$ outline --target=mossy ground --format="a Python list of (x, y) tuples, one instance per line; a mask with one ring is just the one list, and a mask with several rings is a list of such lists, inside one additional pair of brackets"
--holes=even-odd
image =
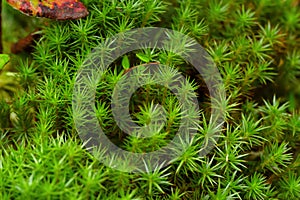
[[(0, 199), (251, 199), (300, 199), (300, 116), (299, 109), (300, 88), (299, 84), (300, 70), (300, 10), (298, 1), (289, 0), (283, 1), (258, 0), (188, 1), (104, 0), (98, 1), (84, 0), (91, 14), (87, 18), (74, 21), (59, 22), (51, 21), (43, 25), (42, 38), (36, 42), (34, 52), (16, 59), (13, 69), (17, 71), (20, 90), (16, 91), (12, 89), (10, 101), (0, 101), (0, 144), (1, 148), (0, 167)], [(195, 38), (209, 53), (220, 71), (226, 91), (226, 98), (219, 103), (226, 115), (223, 130), (215, 149), (202, 159), (198, 153), (203, 141), (210, 139), (211, 130), (209, 124), (209, 101), (205, 98), (199, 98), (202, 108), (197, 137), (185, 153), (166, 168), (142, 173), (124, 173), (105, 166), (90, 154), (83, 146), (74, 125), (71, 106), (73, 87), (77, 71), (88, 54), (105, 39), (117, 33), (134, 28), (156, 26), (174, 29)], [(130, 103), (133, 117), (139, 124), (145, 124), (153, 114), (152, 102), (156, 102), (160, 95), (167, 97), (158, 103), (166, 107), (169, 115), (168, 124), (162, 131), (146, 141), (131, 137), (125, 136), (115, 123), (110, 108), (110, 97), (116, 83), (124, 73), (124, 64), (120, 58), (107, 72), (97, 87), (97, 117), (106, 134), (119, 146), (129, 151), (140, 152), (152, 150), (164, 145), (172, 134), (177, 130), (180, 117), (180, 107), (168, 89), (146, 85), (137, 92)], [(191, 91), (197, 92), (200, 97), (208, 95), (199, 76), (194, 76), (190, 65), (173, 53), (162, 51), (150, 51), (145, 49), (127, 54), (131, 66), (146, 63), (143, 61), (158, 62), (173, 67), (186, 74)], [(11, 28), (6, 26), (6, 39)], [(19, 32), (28, 32), (21, 28)]]

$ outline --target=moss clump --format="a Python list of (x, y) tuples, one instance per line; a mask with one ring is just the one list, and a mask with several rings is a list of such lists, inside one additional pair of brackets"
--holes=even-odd
[[(43, 37), (38, 41), (29, 62), (22, 62), (18, 65), (20, 82), (25, 92), (16, 97), (11, 105), (1, 102), (0, 119), (1, 130), (0, 189), (1, 199), (185, 199), (298, 199), (300, 195), (300, 166), (299, 145), (300, 139), (299, 86), (300, 58), (299, 42), (300, 24), (300, 9), (297, 1), (290, 0), (284, 1), (257, 0), (249, 1), (190, 1), (160, 1), (132, 0), (120, 1), (112, 0), (86, 1), (90, 14), (87, 18), (74, 21), (60, 22), (53, 21), (43, 28)], [(131, 67), (148, 62), (159, 62), (185, 73), (187, 91), (197, 93), (201, 104), (201, 118), (195, 139), (188, 147), (186, 151), (167, 167), (162, 169), (158, 167), (152, 171), (140, 173), (127, 173), (118, 171), (103, 165), (87, 151), (79, 138), (74, 125), (71, 107), (74, 81), (79, 68), (88, 54), (106, 38), (129, 29), (156, 26), (173, 29), (195, 38), (209, 53), (219, 70), (224, 82), (226, 97), (219, 102), (225, 114), (225, 121), (222, 132), (214, 150), (204, 157), (199, 157), (199, 151), (203, 142), (210, 139), (211, 129), (209, 122), (210, 105), (207, 90), (201, 78), (195, 74), (191, 66), (176, 54), (166, 51), (143, 49), (129, 53), (113, 63), (97, 86), (96, 99), (96, 113), (100, 124), (108, 137), (121, 148), (135, 152), (145, 152), (155, 150), (167, 144), (179, 127), (180, 115), (180, 105), (170, 90), (156, 85), (146, 85), (135, 92), (130, 103), (132, 118), (140, 125), (148, 124), (150, 118), (155, 116), (155, 103), (161, 104), (167, 112), (167, 121), (161, 132), (147, 139), (141, 139), (124, 134), (118, 127), (113, 117), (110, 107), (110, 100), (115, 85), (128, 68), (128, 63)], [(14, 114), (11, 120), (6, 120), (12, 110)]]

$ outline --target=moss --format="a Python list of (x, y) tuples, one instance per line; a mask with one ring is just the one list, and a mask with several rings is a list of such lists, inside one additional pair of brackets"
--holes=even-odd
[[(46, 199), (229, 199), (233, 198), (246, 199), (298, 199), (300, 195), (299, 156), (300, 128), (299, 93), (300, 52), (299, 48), (300, 10), (297, 1), (231, 1), (227, 0), (219, 1), (162, 1), (130, 0), (122, 1), (110, 0), (92, 1), (84, 1), (90, 12), (88, 17), (79, 20), (62, 22), (52, 21), (43, 27), (43, 36), (37, 43), (34, 51), (26, 62), (22, 61), (18, 66), (19, 75), (24, 92), (15, 98), (13, 103), (0, 112), (0, 119), (8, 119), (9, 110), (14, 113), (12, 120), (2, 120), (0, 132), (1, 140), (0, 179), (2, 199)], [(149, 84), (139, 88), (133, 95), (129, 104), (131, 117), (142, 127), (158, 116), (156, 104), (162, 105), (167, 114), (166, 123), (157, 134), (157, 129), (149, 131), (150, 138), (139, 138), (124, 133), (115, 121), (111, 108), (111, 96), (118, 81), (131, 70), (139, 70), (138, 66), (146, 62), (166, 64), (173, 70), (165, 72), (170, 80), (174, 79), (172, 72), (179, 70), (186, 78), (184, 89), (188, 97), (196, 93), (200, 108), (199, 112), (192, 113), (200, 116), (197, 126), (197, 133), (184, 152), (164, 168), (149, 169), (148, 172), (132, 173), (118, 171), (103, 164), (84, 148), (76, 130), (72, 108), (73, 87), (77, 72), (87, 55), (104, 40), (118, 33), (135, 28), (156, 26), (173, 29), (190, 36), (203, 46), (210, 55), (220, 72), (224, 85), (226, 96), (217, 102), (225, 115), (225, 120), (215, 148), (203, 157), (199, 156), (200, 149), (205, 142), (212, 140), (214, 131), (210, 123), (210, 96), (203, 80), (195, 71), (192, 66), (176, 54), (162, 50), (143, 49), (131, 52), (116, 60), (105, 73), (97, 85), (96, 94), (96, 114), (100, 124), (105, 133), (119, 148), (134, 152), (149, 152), (163, 147), (174, 137), (180, 126), (180, 118), (185, 115), (180, 110), (180, 104), (170, 89), (154, 84)], [(84, 118), (84, 112), (77, 115)]]

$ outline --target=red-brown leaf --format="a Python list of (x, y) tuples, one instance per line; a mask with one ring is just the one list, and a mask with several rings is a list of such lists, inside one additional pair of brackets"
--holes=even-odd
[(84, 17), (88, 15), (88, 12), (85, 6), (80, 1), (76, 0), (7, 0), (7, 1), (11, 6), (27, 15), (40, 17), (44, 17), (52, 19), (63, 20), (74, 19), (78, 19)]

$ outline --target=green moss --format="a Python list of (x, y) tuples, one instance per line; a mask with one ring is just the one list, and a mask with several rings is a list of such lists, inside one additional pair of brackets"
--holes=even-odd
[[(220, 1), (183, 1), (109, 0), (93, 1), (85, 0), (90, 13), (87, 18), (74, 21), (59, 22), (53, 21), (43, 27), (43, 34), (29, 60), (20, 62), (17, 67), (20, 81), (24, 92), (16, 96), (10, 105), (1, 100), (0, 123), (1, 148), (0, 167), (0, 199), (213, 199), (298, 199), (300, 195), (300, 145), (300, 107), (299, 94), (300, 50), (299, 46), (300, 20), (300, 9), (296, 1), (241, 1), (224, 0)], [(145, 49), (132, 52), (114, 62), (97, 85), (96, 96), (96, 115), (106, 135), (119, 147), (132, 152), (144, 152), (156, 150), (167, 144), (178, 130), (181, 117), (180, 105), (171, 91), (166, 88), (152, 84), (145, 85), (135, 92), (131, 99), (130, 106), (131, 115), (137, 124), (146, 125), (152, 117), (156, 117), (155, 103), (164, 106), (167, 115), (166, 125), (161, 129), (160, 133), (148, 138), (141, 139), (124, 134), (116, 124), (111, 109), (111, 96), (115, 86), (128, 68), (149, 62), (161, 62), (185, 74), (186, 80), (185, 90), (188, 97), (196, 92), (200, 103), (200, 120), (195, 138), (185, 152), (164, 169), (157, 168), (141, 173), (127, 173), (118, 171), (103, 165), (87, 151), (79, 138), (73, 121), (72, 104), (73, 87), (77, 71), (90, 51), (107, 38), (118, 33), (135, 28), (152, 26), (170, 28), (195, 38), (209, 53), (219, 70), (224, 82), (226, 97), (218, 102), (225, 115), (225, 122), (215, 149), (203, 157), (199, 157), (200, 146), (209, 140), (214, 131), (209, 123), (210, 106), (209, 95), (203, 81), (181, 57), (171, 52)], [(174, 78), (171, 71), (166, 73), (170, 79)]]

